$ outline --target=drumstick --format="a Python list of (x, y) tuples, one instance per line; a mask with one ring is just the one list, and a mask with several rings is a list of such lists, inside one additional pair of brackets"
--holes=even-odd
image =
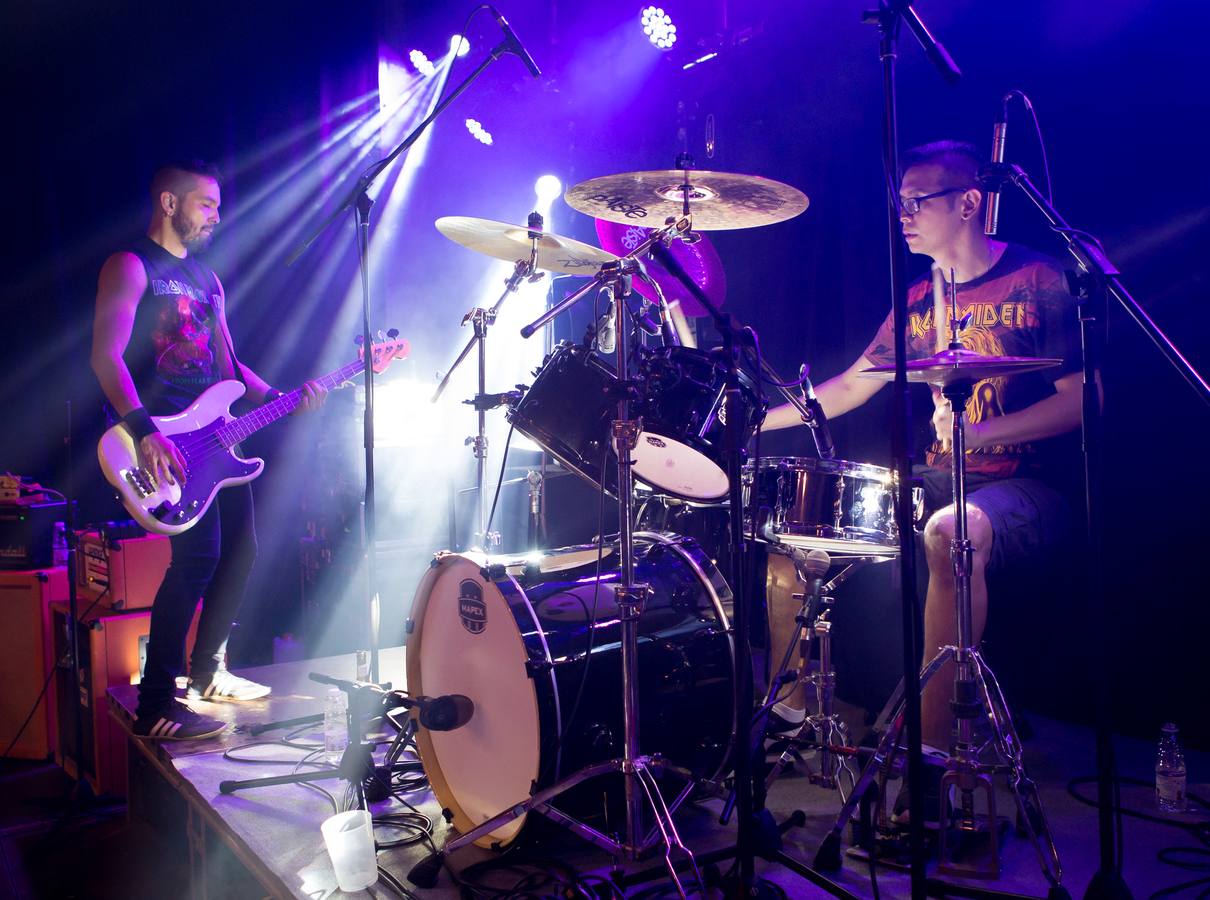
[(944, 280), (941, 268), (934, 262), (932, 266), (932, 284), (934, 304), (935, 348), (936, 352), (940, 353), (948, 348), (949, 340), (949, 319)]

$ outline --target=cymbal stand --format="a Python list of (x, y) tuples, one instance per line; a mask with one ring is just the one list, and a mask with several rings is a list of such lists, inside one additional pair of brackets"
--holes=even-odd
[(466, 438), (465, 444), (472, 447), (476, 461), (475, 518), (477, 530), (474, 537), (482, 548), (489, 552), (499, 541), (499, 533), (487, 534), (485, 497), (486, 465), (488, 453), (486, 431), (486, 412), (501, 405), (501, 398), (486, 395), (486, 346), (488, 329), (495, 321), (500, 308), (509, 295), (517, 290), (522, 281), (537, 282), (544, 274), (536, 271), (537, 246), (542, 235), (543, 217), (535, 211), (528, 218), (528, 234), (531, 244), (530, 259), (517, 260), (512, 274), (506, 279), (504, 292), (490, 309), (475, 307), (463, 317), (461, 325), (472, 324), (473, 334), (445, 374), (431, 399), (434, 404), (440, 399), (454, 373), (473, 348), (478, 347), (478, 373), (477, 392), (474, 398), (463, 402), (474, 407), (477, 412), (477, 430), (475, 435)]
[[(630, 415), (630, 402), (636, 394), (636, 384), (629, 379), (630, 308), (627, 302), (637, 255), (647, 252), (652, 244), (688, 231), (692, 221), (686, 216), (655, 231), (628, 256), (602, 266), (589, 283), (520, 330), (527, 339), (549, 320), (595, 289), (606, 289), (618, 312), (615, 347), (617, 414), (611, 429), (617, 458), (620, 573), (614, 589), (620, 615), (624, 734), (622, 757), (586, 766), (446, 843), (442, 850), (421, 861), (408, 875), (417, 885), (432, 886), (437, 866), (448, 853), (478, 840), (529, 811), (539, 813), (617, 858), (638, 859), (657, 846), (663, 846), (663, 862), (674, 886), (682, 898), (688, 896), (673, 858), (678, 850), (700, 888), (704, 884), (694, 856), (681, 840), (672, 817), (672, 810), (690, 794), (693, 773), (669, 764), (658, 754), (646, 755), (639, 751), (638, 624), (649, 587), (634, 580), (633, 535), (633, 477), (631, 456), (643, 423)], [(623, 836), (609, 836), (551, 805), (553, 799), (582, 782), (609, 773), (622, 773), (625, 799), (625, 828)], [(689, 782), (671, 805), (664, 801), (656, 778), (669, 771)], [(655, 825), (644, 834), (644, 801), (650, 808)]]

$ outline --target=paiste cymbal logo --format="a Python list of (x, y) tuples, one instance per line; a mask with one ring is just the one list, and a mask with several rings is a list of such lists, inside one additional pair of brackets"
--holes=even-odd
[(486, 604), (483, 599), (482, 587), (477, 581), (466, 579), (461, 582), (459, 588), (458, 606), (459, 618), (464, 628), (471, 634), (482, 634), (486, 627), (487, 615)]

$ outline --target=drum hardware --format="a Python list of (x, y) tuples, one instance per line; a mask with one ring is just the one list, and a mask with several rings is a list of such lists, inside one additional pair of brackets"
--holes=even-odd
[[(620, 630), (623, 730), (622, 755), (606, 762), (590, 765), (521, 801), (447, 843), (440, 855), (481, 839), (503, 825), (531, 811), (538, 812), (616, 856), (636, 859), (657, 845), (663, 845), (666, 869), (680, 895), (687, 896), (672, 858), (675, 850), (685, 855), (699, 886), (703, 884), (692, 854), (681, 842), (668, 805), (664, 801), (655, 777), (667, 769), (659, 756), (641, 754), (639, 744), (638, 625), (642, 609), (650, 593), (650, 584), (635, 581), (632, 454), (641, 433), (642, 421), (632, 417), (630, 390), (620, 391), (610, 432), (615, 450), (619, 504), (619, 577), (613, 588)], [(587, 284), (521, 330), (522, 337), (530, 337), (537, 329), (595, 289), (601, 289), (615, 305), (620, 321), (616, 330), (615, 367), (617, 384), (629, 388), (629, 308), (626, 302), (637, 257), (655, 242), (689, 232), (692, 222), (687, 215), (652, 233), (630, 256), (604, 264)], [(582, 782), (609, 773), (621, 773), (623, 780), (625, 811), (625, 834), (619, 839), (608, 836), (554, 807), (547, 802)], [(650, 808), (655, 827), (644, 834), (643, 804)], [(681, 794), (687, 797), (692, 785), (688, 785)]]
[[(477, 347), (477, 393), (471, 400), (463, 401), (473, 406), (477, 414), (477, 432), (466, 439), (465, 444), (471, 447), (476, 463), (475, 509), (477, 530), (472, 541), (487, 549), (499, 543), (499, 534), (488, 534), (485, 501), (486, 464), (488, 453), (486, 431), (486, 412), (505, 403), (512, 394), (490, 395), (486, 394), (486, 349), (488, 329), (494, 322), (503, 303), (511, 293), (515, 292), (523, 280), (533, 283), (544, 276), (537, 269), (540, 247), (546, 239), (556, 237), (542, 233), (543, 217), (534, 211), (528, 218), (528, 228), (516, 230), (523, 233), (529, 244), (529, 259), (516, 259), (513, 273), (506, 279), (504, 291), (490, 309), (475, 307), (462, 318), (461, 326), (472, 324), (473, 334), (447, 371), (430, 400), (435, 404), (440, 398), (454, 373), (473, 348)], [(464, 232), (455, 230), (454, 236), (441, 229), (445, 219), (439, 219), (437, 225), (444, 235), (460, 243)], [(511, 233), (505, 238), (511, 245), (518, 241), (520, 236)], [(523, 385), (517, 388), (523, 393)]]
[[(951, 275), (952, 337), (948, 350), (927, 359), (908, 363), (910, 380), (936, 383), (953, 410), (951, 433), (951, 478), (955, 509), (954, 536), (951, 543), (958, 631), (956, 644), (943, 647), (919, 673), (922, 688), (950, 659), (955, 663), (954, 699), (950, 705), (957, 720), (957, 740), (941, 782), (939, 872), (967, 877), (999, 878), (1000, 866), (993, 774), (1006, 769), (1021, 823), (1034, 844), (1042, 871), (1054, 895), (1063, 895), (1061, 863), (1035, 785), (1025, 771), (1019, 740), (998, 683), (973, 642), (971, 607), (971, 571), (973, 552), (967, 529), (964, 413), (976, 379), (1048, 368), (1060, 361), (1001, 357), (982, 358), (961, 349), (958, 336), (956, 289)], [(840, 835), (875, 774), (881, 772), (882, 807), (885, 812), (886, 773), (892, 767), (906, 718), (903, 683), (890, 725), (816, 856), (817, 866), (838, 868)], [(975, 720), (985, 717), (991, 728), (996, 764), (982, 763), (974, 732)], [(890, 367), (862, 373), (885, 378)], [(984, 795), (983, 811), (976, 810), (976, 793)], [(956, 792), (960, 803), (956, 809), (951, 798)], [(970, 853), (965, 861), (957, 854)]]

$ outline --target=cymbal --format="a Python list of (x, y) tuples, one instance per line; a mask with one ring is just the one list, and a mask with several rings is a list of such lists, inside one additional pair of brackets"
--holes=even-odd
[[(697, 235), (698, 240), (692, 244), (682, 240), (673, 240), (667, 249), (717, 307), (721, 307), (726, 295), (726, 278), (719, 254), (705, 235)], [(652, 229), (638, 224), (623, 224), (597, 218), (596, 229), (601, 245), (608, 251), (621, 255), (629, 253), (650, 235)], [(644, 263), (648, 273), (659, 285), (669, 302), (679, 301), (682, 310), (687, 317), (708, 316), (708, 310), (654, 257)], [(657, 300), (655, 292), (645, 281), (637, 277), (633, 279), (633, 288), (653, 303)]]
[[(1050, 368), (1061, 364), (1063, 360), (1048, 358), (986, 356), (964, 349), (942, 351), (932, 356), (907, 361), (907, 381), (933, 384), (943, 386), (959, 381), (977, 381), (989, 378), (1009, 376)], [(894, 380), (894, 365), (865, 368), (858, 374), (865, 377), (888, 381)]]
[[(531, 246), (528, 227), (484, 219), (459, 216), (446, 216), (436, 219), (435, 226), (445, 237), (467, 248), (494, 258), (511, 261), (528, 258)], [(536, 265), (538, 269), (570, 274), (593, 275), (603, 264), (618, 259), (613, 254), (579, 241), (544, 231), (538, 241)]]
[[(691, 188), (689, 204), (695, 230), (730, 230), (774, 224), (797, 216), (807, 208), (809, 201), (805, 194), (791, 186), (763, 177), (729, 173), (689, 170), (688, 177)], [(565, 202), (573, 208), (596, 218), (624, 224), (639, 224), (660, 228), (668, 218), (682, 215), (685, 172), (681, 170), (658, 170), (597, 177), (573, 186), (565, 194)]]

